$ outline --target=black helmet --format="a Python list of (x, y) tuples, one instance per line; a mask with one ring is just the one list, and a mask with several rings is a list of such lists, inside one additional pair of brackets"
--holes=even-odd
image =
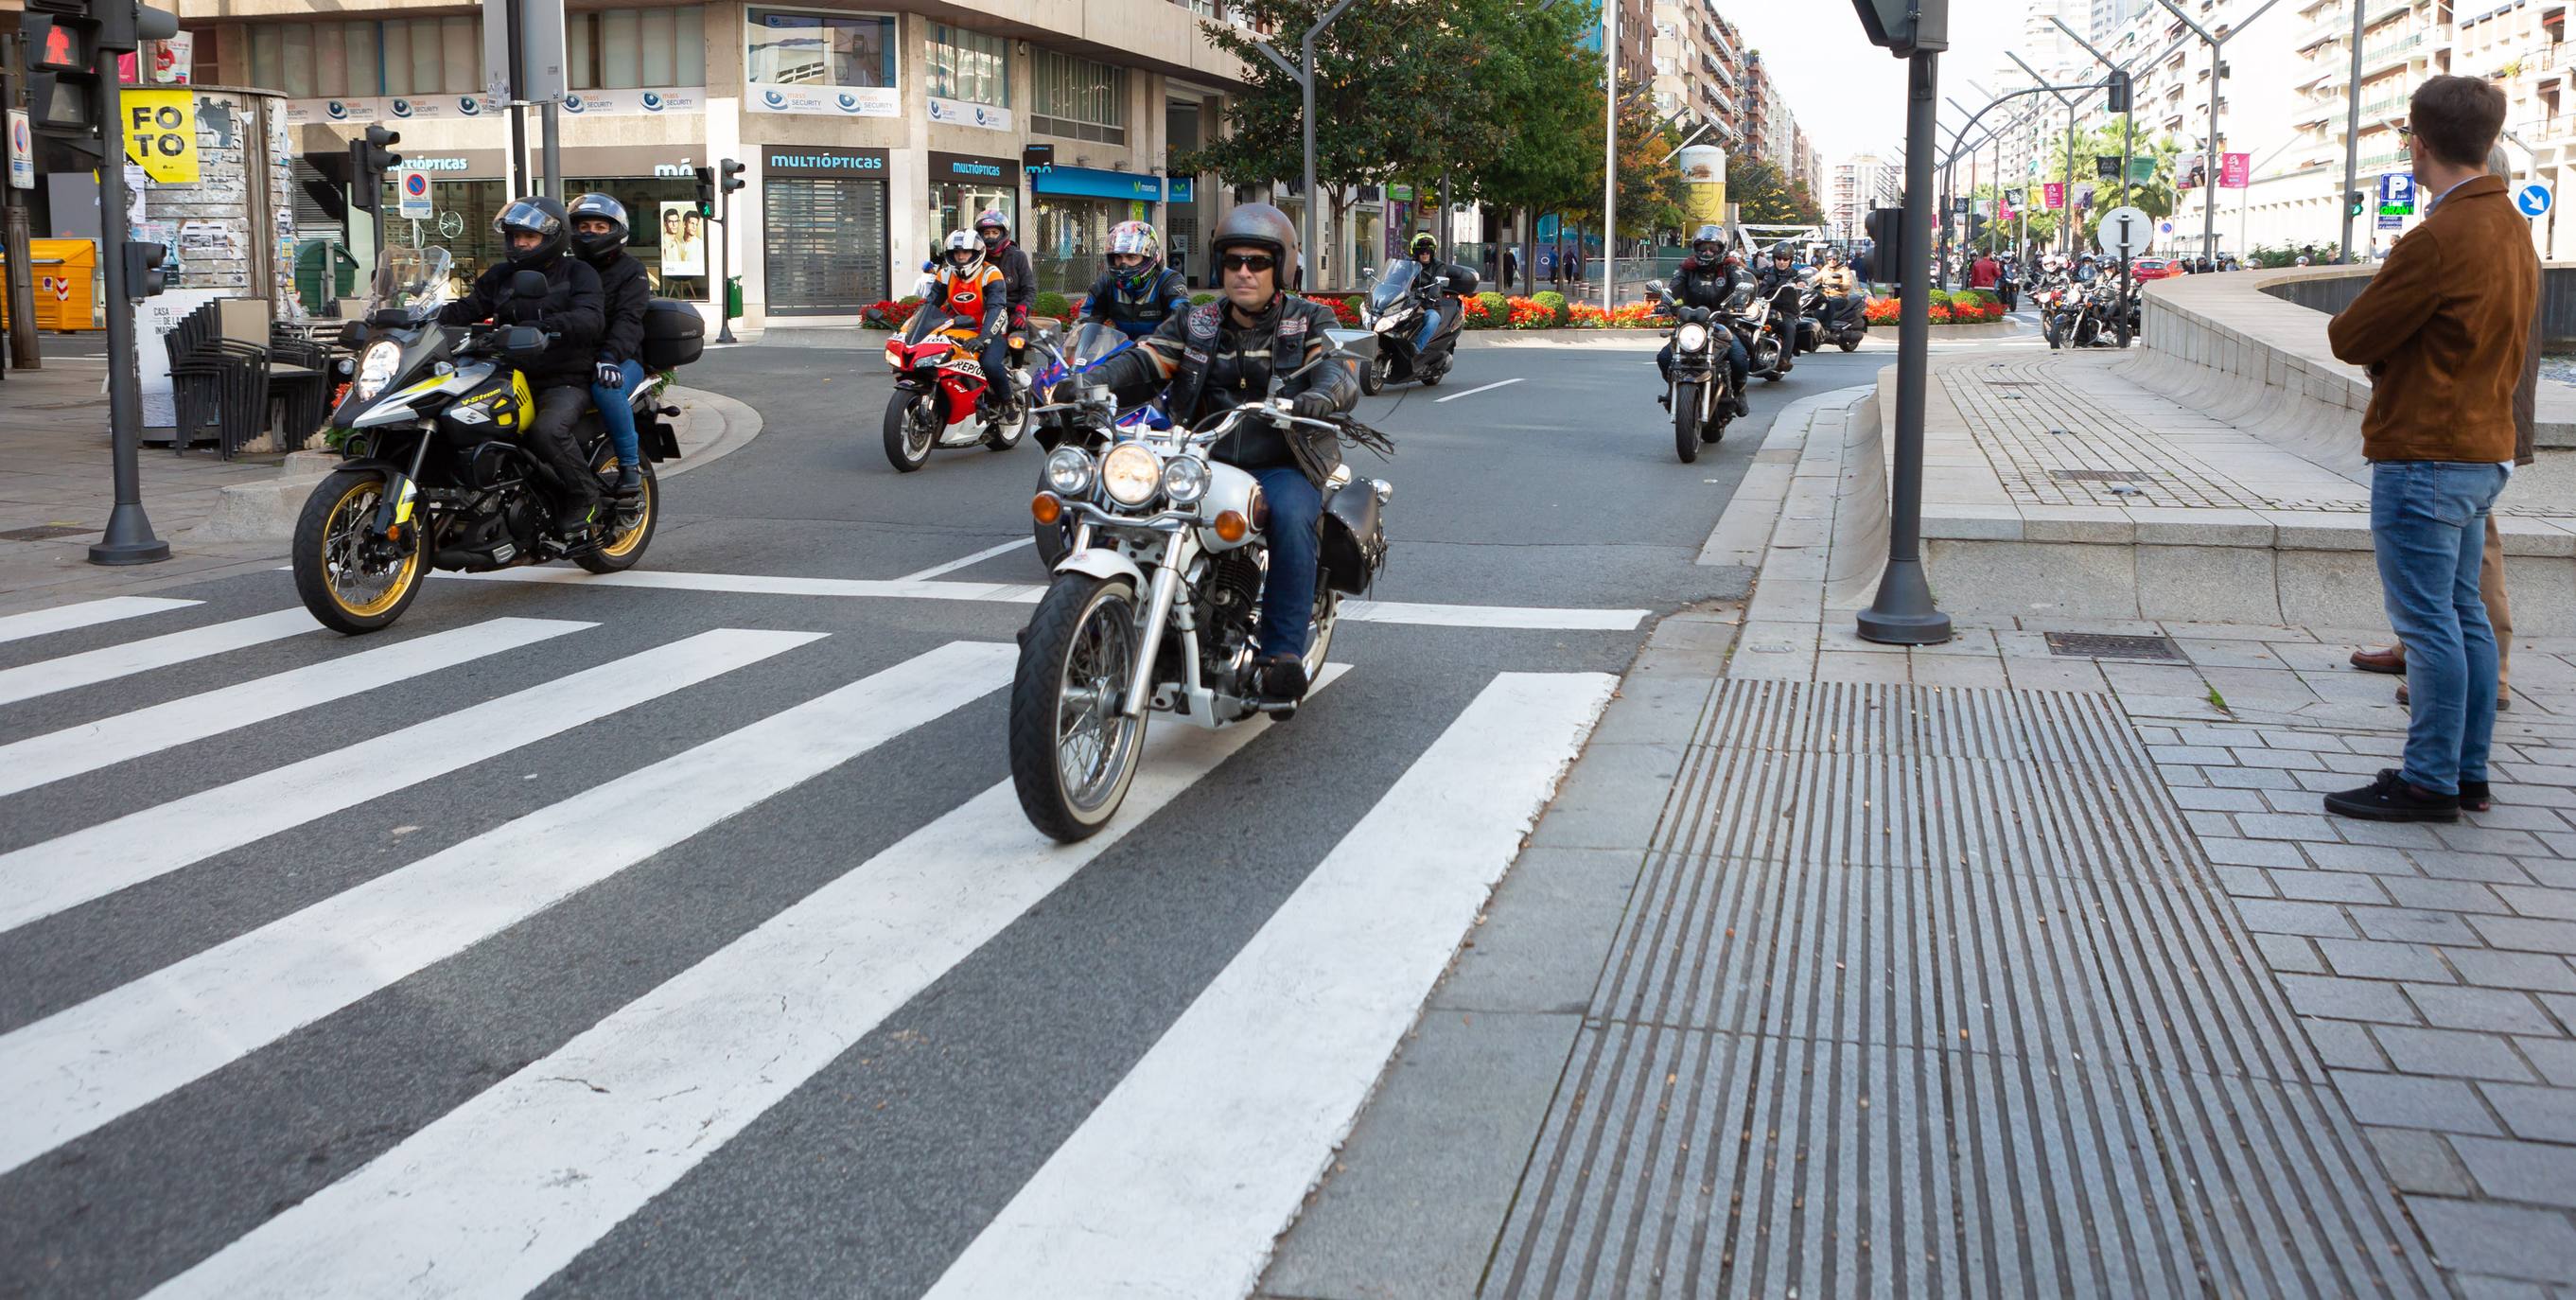
[[(571, 246), (585, 260), (598, 262), (616, 253), (626, 245), (630, 234), (627, 213), (622, 204), (606, 194), (593, 192), (578, 196), (570, 206), (568, 215), (575, 227), (571, 234)], [(606, 220), (614, 228), (606, 234), (585, 235), (577, 227), (584, 217)]]
[(1690, 242), (1693, 252), (1693, 260), (1702, 267), (1714, 267), (1722, 261), (1725, 253), (1725, 238), (1722, 229), (1717, 224), (1702, 224), (1693, 234)]
[(1223, 251), (1231, 247), (1257, 247), (1267, 249), (1279, 262), (1277, 284), (1284, 291), (1295, 287), (1298, 257), (1298, 238), (1295, 224), (1282, 210), (1268, 203), (1246, 203), (1235, 206), (1220, 223), (1210, 243), (1212, 258), (1221, 258)]
[(1418, 257), (1427, 251), (1437, 256), (1437, 239), (1431, 232), (1418, 232), (1409, 243), (1409, 254)]
[(1774, 260), (1795, 260), (1795, 250), (1786, 242), (1775, 245), (1770, 251), (1770, 257)]
[[(507, 260), (514, 266), (535, 269), (547, 266), (563, 253), (568, 243), (569, 222), (562, 204), (551, 197), (536, 196), (518, 199), (506, 206), (493, 222), (493, 230), (500, 239)], [(544, 241), (534, 249), (523, 253), (511, 245), (513, 232), (535, 233)]]

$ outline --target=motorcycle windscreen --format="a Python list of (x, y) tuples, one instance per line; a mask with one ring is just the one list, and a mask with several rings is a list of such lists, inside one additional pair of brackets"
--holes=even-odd
[(418, 319), (453, 298), (452, 256), (444, 247), (407, 248), (398, 246), (385, 249), (381, 254), (367, 310), (405, 310)]
[(1382, 270), (1378, 282), (1371, 292), (1370, 305), (1374, 312), (1382, 312), (1396, 305), (1410, 292), (1420, 273), (1419, 264), (1409, 259), (1390, 259)]
[(1072, 344), (1065, 354), (1067, 362), (1078, 372), (1132, 345), (1130, 337), (1111, 323), (1095, 321), (1084, 323), (1076, 333)]

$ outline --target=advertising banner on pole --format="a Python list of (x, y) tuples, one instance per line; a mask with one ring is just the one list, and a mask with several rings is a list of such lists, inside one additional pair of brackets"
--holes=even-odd
[(2222, 154), (2222, 161), (2220, 187), (2230, 189), (2244, 189), (2250, 186), (2250, 153), (2231, 152)]
[(2060, 182), (2048, 182), (2043, 185), (2044, 208), (2048, 210), (2061, 210), (2064, 206), (2064, 184)]

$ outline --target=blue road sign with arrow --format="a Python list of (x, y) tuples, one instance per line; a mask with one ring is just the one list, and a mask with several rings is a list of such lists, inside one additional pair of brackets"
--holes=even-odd
[(2517, 186), (2514, 193), (2515, 203), (2520, 213), (2528, 218), (2538, 218), (2547, 214), (2553, 205), (2553, 191), (2545, 181), (2527, 180)]

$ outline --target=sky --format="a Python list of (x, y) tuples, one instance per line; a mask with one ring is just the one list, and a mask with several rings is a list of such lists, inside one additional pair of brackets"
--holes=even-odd
[[(1905, 62), (1868, 43), (1851, 0), (1828, 0), (1799, 4), (1721, 0), (1720, 10), (1764, 60), (1784, 92), (1790, 109), (1830, 167), (1851, 153), (1891, 151), (1902, 145), (1906, 104)], [(2017, 0), (1950, 0), (1950, 49), (1940, 60), (1940, 95), (1977, 103), (1965, 84), (1972, 80), (1994, 87), (1993, 71), (2020, 38), (2027, 6)]]

